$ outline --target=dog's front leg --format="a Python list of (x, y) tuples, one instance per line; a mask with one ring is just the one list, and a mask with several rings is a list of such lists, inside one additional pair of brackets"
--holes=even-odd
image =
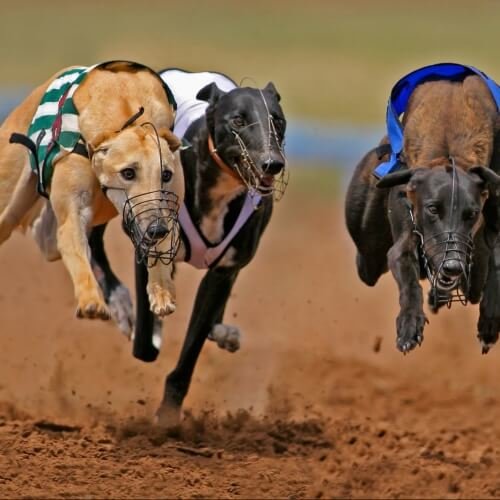
[(480, 304), (480, 311), (478, 323), (478, 338), (481, 343), (483, 354), (486, 354), (497, 341), (499, 336), (500, 328), (500, 241), (497, 240), (489, 259), (487, 279), (485, 284), (482, 298)]
[(40, 250), (48, 261), (60, 260), (61, 256), (57, 247), (57, 221), (51, 205), (49, 201), (46, 201), (39, 215), (32, 225), (32, 234)]
[(476, 259), (478, 255), (484, 259), (488, 257), (488, 265), (486, 281), (482, 290), (482, 295), (480, 303), (480, 313), (477, 327), (478, 331), (478, 338), (482, 347), (482, 353), (486, 354), (497, 341), (499, 336), (500, 328), (500, 240), (498, 236), (500, 231), (500, 219), (499, 198), (496, 192), (491, 193), (484, 206), (483, 213), (485, 224), (482, 241), (483, 247), (475, 248), (474, 253)]
[(149, 268), (149, 272), (147, 290), (151, 311), (156, 315), (160, 317), (166, 316), (174, 312), (176, 308), (176, 301), (175, 286), (173, 280), (173, 263), (166, 265), (159, 260), (153, 266)]
[(481, 299), (489, 271), (490, 261), (493, 249), (489, 247), (486, 233), (483, 227), (478, 230), (474, 237), (474, 244), (473, 249), (468, 290), (466, 292), (467, 299), (473, 304), (478, 303)]
[(77, 317), (109, 319), (109, 311), (100, 292), (99, 286), (93, 274), (90, 262), (90, 250), (87, 237), (93, 217), (93, 195), (99, 188), (97, 181), (91, 168), (89, 160), (77, 155), (71, 154), (59, 161), (55, 167), (51, 191), (51, 201), (58, 223), (57, 238), (58, 248), (64, 263), (70, 274), (73, 282), (77, 304)]
[(187, 393), (196, 363), (204, 343), (216, 324), (221, 323), (223, 317), (226, 304), (240, 268), (226, 268), (220, 267), (208, 271), (201, 282), (196, 297), (187, 333), (178, 362), (175, 368), (168, 376), (166, 380), (163, 400), (157, 414), (160, 425), (168, 426), (178, 423), (183, 401)]
[(389, 267), (399, 287), (400, 312), (396, 320), (397, 332), (397, 347), (401, 352), (406, 353), (413, 349), (423, 341), (423, 329), (427, 320), (423, 310), (423, 298), (422, 289), (419, 283), (419, 266), (418, 257), (413, 238), (405, 234), (400, 237), (388, 252), (388, 261)]

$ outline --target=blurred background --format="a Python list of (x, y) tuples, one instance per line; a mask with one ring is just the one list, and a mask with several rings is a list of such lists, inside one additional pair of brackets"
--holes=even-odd
[(0, 113), (1, 117), (32, 88), (63, 67), (74, 65), (89, 65), (106, 60), (121, 59), (135, 60), (156, 69), (174, 66), (194, 71), (214, 70), (226, 73), (239, 83), (264, 86), (270, 79), (276, 84), (283, 98), (283, 106), (289, 119), (287, 151), (294, 164), (350, 168), (382, 134), (386, 101), (393, 84), (403, 75), (420, 66), (437, 62), (453, 61), (475, 65), (493, 77), (500, 77), (500, 61), (496, 50), (500, 15), (500, 3), (493, 0), (466, 1), (460, 0), (429, 1), (361, 0), (304, 1), (280, 0), (243, 2), (226, 0), (112, 1), (35, 1), (9, 2), (1, 0), (0, 5), (0, 55), (2, 63), (0, 78)]

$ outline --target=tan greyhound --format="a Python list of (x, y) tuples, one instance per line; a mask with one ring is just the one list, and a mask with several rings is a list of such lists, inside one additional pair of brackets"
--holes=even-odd
[[(108, 319), (109, 311), (90, 265), (88, 239), (90, 228), (108, 221), (119, 213), (124, 217), (124, 225), (136, 248), (136, 252), (149, 266), (148, 290), (152, 311), (162, 316), (175, 311), (175, 292), (172, 281), (172, 258), (178, 236), (177, 212), (184, 195), (184, 179), (176, 151), (180, 143), (171, 131), (175, 113), (168, 89), (152, 70), (134, 63), (116, 61), (89, 68), (80, 84), (58, 102), (59, 109), (70, 94), (77, 114), (75, 118), (81, 138), (79, 150), (63, 151), (53, 159), (52, 175), (45, 192), (50, 198), (50, 204), (46, 203), (36, 224), (48, 224), (53, 218), (57, 225), (57, 248), (51, 248), (50, 243), (43, 249), (51, 260), (61, 257), (71, 276), (74, 285), (78, 317)], [(63, 81), (67, 68), (34, 90), (8, 117), (0, 128), (0, 243), (4, 242), (15, 228), (35, 218), (40, 212), (40, 166), (33, 172), (33, 159), (25, 145), (12, 143), (12, 133), (26, 133), (40, 112), (41, 100), (52, 89), (51, 84), (58, 78)], [(36, 140), (31, 136), (38, 148), (43, 142), (43, 135)]]

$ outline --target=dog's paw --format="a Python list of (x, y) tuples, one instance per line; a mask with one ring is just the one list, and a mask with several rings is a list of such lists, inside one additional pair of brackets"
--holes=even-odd
[(103, 300), (98, 297), (80, 298), (75, 315), (79, 318), (94, 319), (110, 320), (110, 313), (108, 308)]
[(175, 302), (169, 292), (161, 287), (153, 284), (154, 285), (148, 285), (148, 295), (150, 304), (150, 308), (152, 312), (156, 315), (160, 317), (166, 316), (174, 312), (176, 308)]
[(157, 350), (160, 351), (162, 343), (162, 323), (161, 319), (155, 316), (154, 319), (153, 326), (152, 343)]
[(163, 403), (157, 411), (154, 418), (154, 423), (159, 426), (166, 429), (174, 429), (179, 427), (181, 422), (181, 406), (171, 404), (167, 404)]
[(110, 312), (112, 318), (120, 330), (127, 338), (131, 339), (134, 330), (135, 320), (132, 301), (129, 290), (123, 285), (119, 285), (111, 291), (108, 300), (108, 305)]
[(478, 334), (477, 336), (481, 344), (482, 350), (482, 354), (487, 354), (489, 351), (495, 344), (498, 340), (500, 328), (500, 318), (485, 318), (481, 313), (478, 323)]
[(217, 343), (217, 346), (230, 352), (235, 352), (240, 349), (241, 339), (241, 332), (237, 327), (229, 325), (221, 324), (216, 324), (208, 336), (208, 339)]
[(481, 348), (481, 352), (483, 355), (488, 353), (493, 346), (494, 346), (496, 342), (486, 342), (485, 340), (481, 339), (480, 340)]
[(396, 322), (397, 326), (397, 348), (405, 354), (414, 349), (417, 345), (421, 345), (423, 338), (423, 330), (425, 325), (428, 321), (424, 314), (421, 312), (411, 312), (401, 312), (398, 317)]

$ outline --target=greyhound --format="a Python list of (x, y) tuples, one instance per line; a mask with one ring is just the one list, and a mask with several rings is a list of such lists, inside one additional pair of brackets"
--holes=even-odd
[[(273, 200), (282, 196), (287, 180), (286, 164), (283, 148), (286, 121), (279, 102), (280, 96), (272, 82), (262, 89), (239, 87), (226, 76), (216, 73), (191, 73), (176, 69), (161, 71), (161, 76), (171, 89), (178, 104), (174, 133), (184, 140), (181, 157), (185, 180), (185, 202), (179, 213), (181, 228), (181, 242), (176, 261), (189, 263), (197, 268), (208, 269), (200, 284), (179, 361), (166, 380), (163, 400), (157, 414), (160, 424), (170, 425), (178, 422), (183, 401), (187, 393), (196, 362), (206, 339), (216, 341), (219, 346), (232, 352), (240, 347), (240, 330), (236, 327), (223, 323), (224, 310), (239, 271), (251, 261), (257, 250), (259, 242), (272, 214)], [(134, 355), (149, 362), (157, 358), (161, 323), (149, 312), (147, 295), (144, 291), (146, 274), (144, 264), (136, 264), (137, 308), (137, 321), (134, 342)], [(122, 285), (111, 270), (103, 248), (101, 227), (90, 237), (93, 256), (104, 277), (104, 286), (111, 290)], [(125, 300), (124, 309), (129, 306)]]
[[(149, 297), (155, 314), (163, 315), (173, 311), (175, 298), (171, 276), (172, 259), (167, 257), (174, 252), (178, 208), (183, 198), (183, 180), (182, 171), (173, 153), (180, 143), (171, 131), (174, 119), (174, 104), (169, 90), (152, 70), (136, 63), (113, 61), (88, 68), (76, 67), (64, 70), (39, 87), (9, 115), (0, 130), (0, 242), (5, 241), (14, 229), (28, 219), (35, 220), (35, 237), (49, 259), (62, 258), (72, 278), (76, 296), (78, 317), (109, 319), (109, 312), (91, 268), (87, 235), (93, 226), (104, 224), (119, 213), (123, 213), (125, 227), (144, 260), (150, 267)], [(39, 213), (41, 195), (51, 199)], [(160, 260), (168, 260), (167, 265), (160, 265)], [(29, 149), (32, 153), (30, 169)]]
[[(423, 297), (419, 279), (427, 277), (430, 283), (429, 303), (433, 312), (455, 301), (478, 303), (498, 296), (498, 285), (494, 284), (496, 274), (495, 251), (499, 228), (498, 209), (498, 192), (500, 178), (490, 166), (499, 171), (499, 165), (492, 161), (497, 112), (500, 94), (492, 81), (473, 68), (452, 64), (424, 67), (402, 79), (394, 87), (388, 107), (388, 135), (379, 146), (368, 153), (357, 166), (348, 189), (345, 206), (347, 228), (358, 250), (356, 259), (359, 278), (369, 286), (374, 286), (382, 274), (390, 269), (398, 285), (401, 310), (396, 321), (398, 349), (406, 353), (422, 343), (426, 317), (423, 310)], [(490, 348), (492, 337), (487, 327), (481, 327), (486, 323), (482, 307), (479, 323), (479, 336), (485, 353)], [(402, 127), (396, 116), (405, 111)], [(487, 277), (493, 286), (487, 286)]]

